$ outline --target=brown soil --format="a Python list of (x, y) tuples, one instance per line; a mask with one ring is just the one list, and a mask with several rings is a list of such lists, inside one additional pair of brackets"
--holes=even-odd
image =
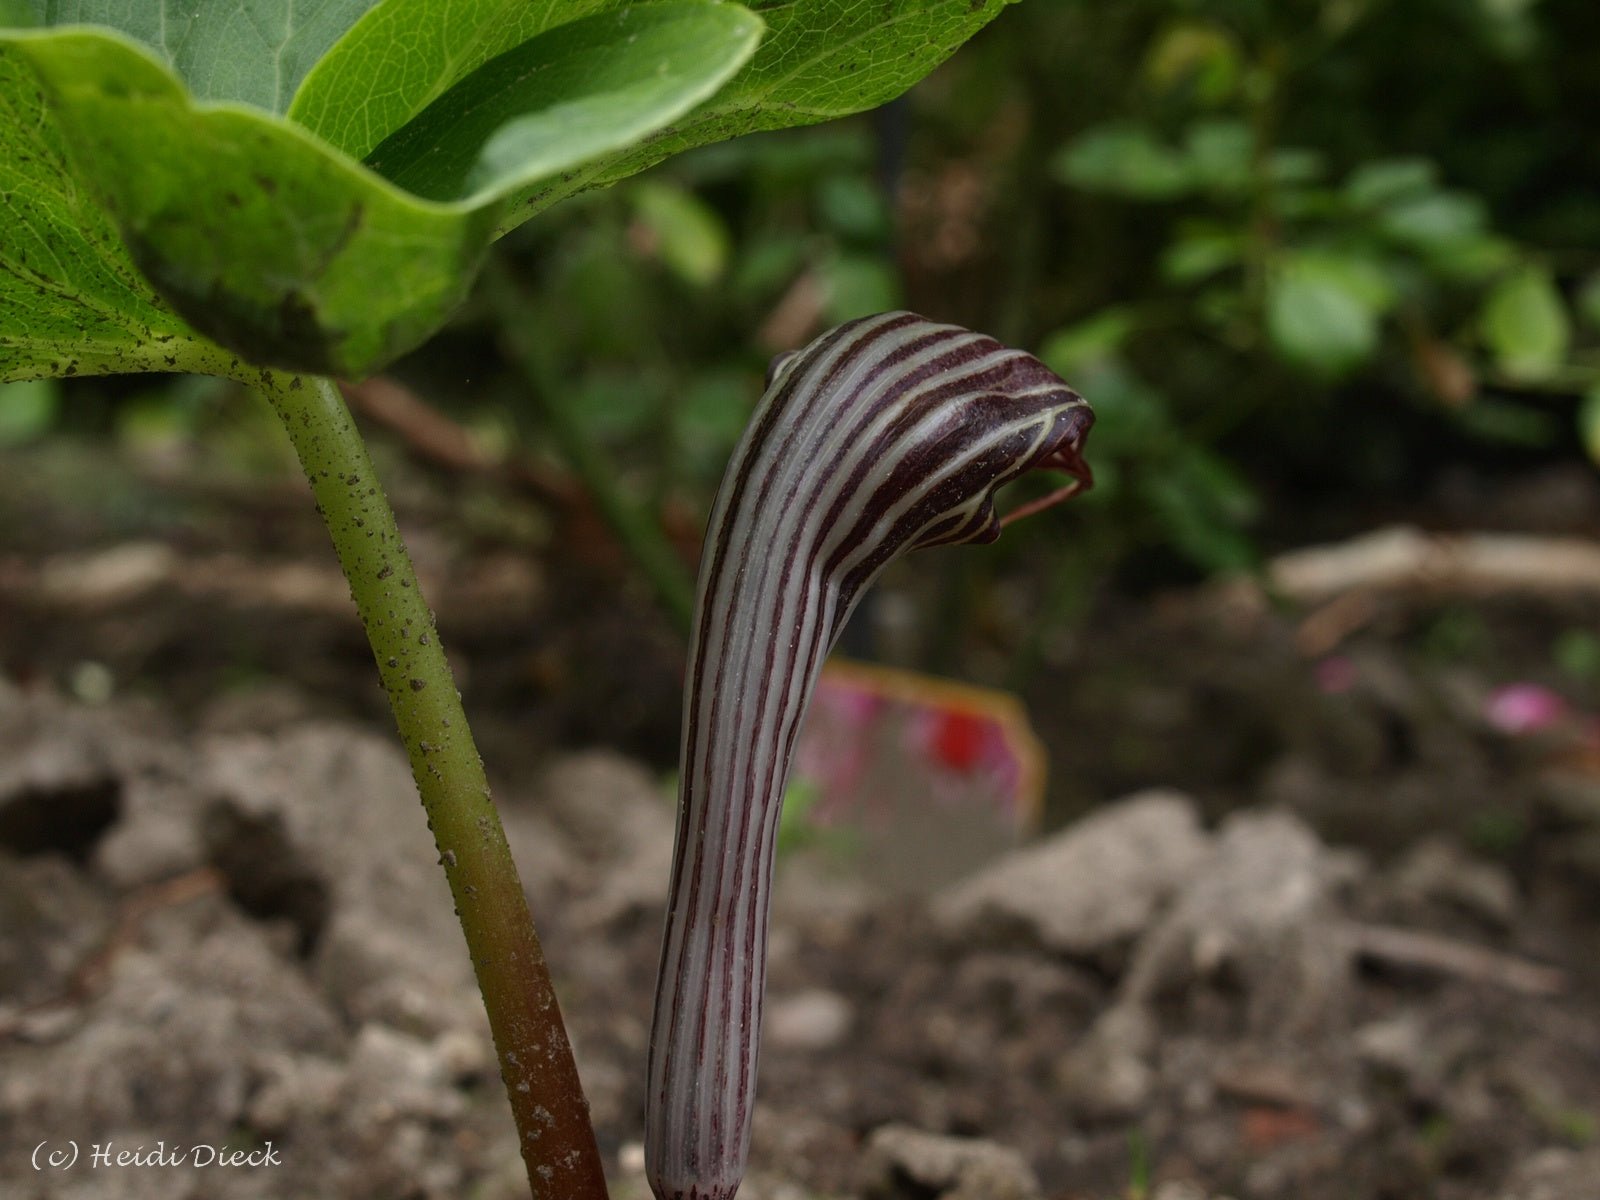
[[(1491, 689), (1524, 679), (1559, 687), (1578, 709), (1600, 702), (1600, 682), (1559, 671), (1551, 649), (1563, 634), (1598, 627), (1593, 599), (1388, 597), (1336, 648), (1354, 682), (1329, 692), (1295, 642), (1303, 616), (1209, 588), (1107, 604), (1027, 690), (1031, 711), (1052, 752), (1052, 826), (1147, 787), (1179, 789), (1203, 820), (1208, 855), (1249, 822), (1303, 850), (1309, 902), (1267, 922), (1249, 895), (1205, 898), (1221, 858), (1163, 886), (1141, 929), (1065, 950), (1020, 916), (965, 925), (928, 898), (883, 895), (865, 864), (805, 851), (786, 861), (770, 983), (775, 1034), (765, 1049), (749, 1197), (967, 1196), (869, 1162), (868, 1142), (890, 1124), (995, 1142), (1020, 1152), (1049, 1200), (1228, 1196), (1252, 1200), (1598, 1200), (1600, 1179), (1600, 766), (1582, 720), (1530, 738), (1496, 732), (1482, 716)], [(228, 757), (294, 745), (314, 759), (318, 729), (368, 745), (382, 773), (388, 725), (359, 629), (343, 611), (317, 527), (296, 496), (177, 497), (120, 474), (117, 518), (52, 497), (45, 474), (16, 458), (0, 466), (0, 678), (12, 682), (0, 712), (12, 774), (0, 776), (0, 974), (0, 1193), (31, 1196), (515, 1196), (517, 1164), (470, 1002), (449, 990), (411, 1009), (330, 966), (330, 940), (350, 899), (333, 846), (307, 851), (296, 816), (227, 791)], [(537, 554), (485, 547), (421, 504), (417, 556), (514, 829), (620, 1196), (637, 1196), (644, 1039), (665, 880), (653, 878), (670, 825), (661, 770), (676, 741), (679, 653), (674, 633), (600, 561), (578, 562), (559, 537)], [(182, 1178), (153, 1169), (94, 1177), (33, 1171), (26, 1160), (39, 1140), (269, 1138), (298, 1166)], [(163, 820), (209, 832), (166, 862), (128, 832), (149, 789), (167, 788)], [(163, 973), (178, 1015), (162, 1075), (131, 1049)], [(105, 1079), (49, 1102), (39, 1073), (73, 1070)], [(426, 968), (401, 955), (373, 960), (397, 979)], [(315, 1120), (317, 1096), (370, 1105)], [(569, 758), (598, 745), (653, 765), (654, 775), (620, 758)]]

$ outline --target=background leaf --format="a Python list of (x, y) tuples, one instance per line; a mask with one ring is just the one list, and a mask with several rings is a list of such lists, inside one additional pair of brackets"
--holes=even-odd
[(55, 420), (60, 398), (60, 384), (55, 379), (34, 379), (0, 384), (0, 448), (16, 446), (32, 440), (47, 432)]
[(899, 280), (892, 268), (876, 257), (858, 253), (844, 252), (824, 263), (820, 272), (826, 298), (825, 307), (826, 319), (831, 324), (901, 307), (904, 303)]
[(1436, 191), (1398, 200), (1388, 207), (1378, 222), (1378, 229), (1397, 242), (1423, 250), (1439, 250), (1480, 234), (1485, 224), (1486, 213), (1480, 200), (1459, 193)]
[(150, 48), (183, 79), (198, 100), (237, 101), (278, 113), (284, 112), (305, 74), (377, 0), (233, 0), (223, 3), (200, 0), (30, 0), (41, 25), (93, 24), (114, 28)]
[(723, 223), (714, 210), (689, 191), (663, 183), (644, 183), (635, 190), (632, 197), (638, 220), (649, 232), (657, 255), (679, 278), (694, 286), (707, 287), (723, 275), (730, 253), (729, 236)]
[(1070, 377), (1081, 369), (1113, 358), (1137, 326), (1138, 315), (1126, 308), (1115, 307), (1100, 312), (1085, 320), (1052, 333), (1044, 341), (1038, 355), (1059, 374)]
[(1600, 328), (1600, 270), (1589, 276), (1579, 290), (1577, 298), (1577, 309), (1590, 325)]
[(1430, 160), (1410, 158), (1384, 158), (1360, 164), (1349, 176), (1344, 185), (1344, 194), (1350, 203), (1361, 208), (1376, 209), (1430, 193), (1437, 187), (1437, 167)]
[(1584, 448), (1590, 459), (1596, 464), (1600, 464), (1600, 382), (1590, 387), (1580, 402), (1577, 414), (1577, 427)]
[(1241, 262), (1247, 247), (1245, 236), (1237, 230), (1207, 222), (1190, 222), (1181, 228), (1161, 256), (1161, 271), (1170, 282), (1181, 284), (1198, 282)]
[(1224, 195), (1246, 193), (1251, 185), (1252, 160), (1254, 152), (1254, 137), (1248, 125), (1241, 120), (1208, 120), (1196, 124), (1188, 130), (1184, 146), (1186, 170), (1200, 187)]
[(1146, 200), (1165, 200), (1185, 195), (1195, 183), (1184, 157), (1158, 140), (1149, 130), (1140, 125), (1117, 123), (1088, 131), (1068, 145), (1055, 160), (1056, 174), (1065, 182), (1093, 191)]
[(1482, 312), (1482, 329), (1488, 346), (1502, 369), (1511, 377), (1523, 380), (1546, 379), (1562, 364), (1571, 337), (1568, 315), (1548, 269), (1529, 265), (1505, 279), (1488, 296)]
[(1360, 266), (1321, 255), (1303, 255), (1292, 257), (1272, 279), (1267, 300), (1267, 327), (1274, 346), (1285, 359), (1323, 373), (1337, 374), (1355, 367), (1371, 356), (1378, 344), (1378, 318), (1388, 299), (1378, 275)]
[(1174, 546), (1194, 561), (1213, 571), (1238, 571), (1253, 566), (1258, 552), (1240, 527), (1257, 516), (1258, 500), (1247, 482), (1222, 461), (1198, 446), (1187, 446), (1160, 469), (1140, 476), (1141, 489)]

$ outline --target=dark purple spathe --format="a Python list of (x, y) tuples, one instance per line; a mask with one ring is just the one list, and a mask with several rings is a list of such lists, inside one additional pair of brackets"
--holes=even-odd
[(924, 545), (993, 540), (1000, 533), (991, 502), (996, 488), (1034, 468), (1063, 469), (1088, 484), (1081, 448), (1094, 417), (1085, 402), (1036, 359), (981, 335), (903, 312), (851, 321), (774, 363), (769, 386), (726, 472), (709, 524), (686, 681), (678, 832), (649, 1059), (647, 1106), (647, 1173), (659, 1200), (731, 1200), (742, 1178), (748, 1146), (765, 974), (767, 923), (775, 834), (796, 733), (824, 659), (861, 594), (894, 557)]

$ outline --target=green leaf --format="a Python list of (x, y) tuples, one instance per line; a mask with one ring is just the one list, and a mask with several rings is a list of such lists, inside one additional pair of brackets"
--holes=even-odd
[(1267, 171), (1275, 185), (1282, 184), (1275, 193), (1274, 203), (1275, 219), (1289, 227), (1301, 225), (1352, 228), (1337, 192), (1291, 179), (1279, 180), (1277, 174), (1277, 159), (1268, 160)]
[(1426, 260), (1434, 272), (1445, 279), (1467, 283), (1480, 283), (1507, 270), (1518, 258), (1516, 246), (1506, 239), (1487, 231), (1449, 241), (1429, 249)]
[(1387, 301), (1375, 276), (1363, 268), (1341, 262), (1329, 256), (1300, 255), (1289, 259), (1270, 281), (1267, 302), (1268, 333), (1277, 351), (1288, 361), (1328, 375), (1344, 373), (1367, 360), (1378, 346), (1378, 319)]
[(1561, 423), (1554, 414), (1521, 404), (1480, 398), (1454, 412), (1455, 423), (1483, 441), (1529, 448), (1546, 448), (1553, 445), (1562, 432)]
[(1181, 86), (1190, 86), (1201, 104), (1212, 105), (1225, 99), (1237, 88), (1241, 71), (1240, 54), (1234, 38), (1219, 26), (1196, 21), (1179, 21), (1158, 35), (1145, 59), (1143, 71), (1147, 79), (1160, 91), (1171, 91)]
[(843, 172), (870, 173), (876, 160), (876, 143), (870, 128), (862, 123), (839, 123), (813, 128), (801, 136), (745, 138), (707, 148), (675, 166), (677, 175), (697, 185), (732, 182), (753, 183), (762, 188), (776, 190), (809, 187), (819, 178)]
[(1531, 264), (1503, 280), (1487, 297), (1480, 318), (1485, 341), (1501, 369), (1514, 379), (1535, 381), (1548, 378), (1563, 364), (1571, 335), (1568, 316), (1549, 270)]
[(1191, 444), (1177, 459), (1174, 472), (1200, 500), (1202, 509), (1231, 524), (1244, 525), (1256, 521), (1260, 514), (1260, 500), (1254, 488), (1244, 476), (1224, 459), (1196, 444)]
[(903, 304), (898, 275), (891, 264), (881, 257), (846, 252), (835, 256), (823, 264), (820, 272), (827, 299), (826, 309), (830, 323), (839, 323), (867, 315), (897, 308)]
[[(45, 26), (84, 24), (110, 27), (145, 45), (182, 78), (191, 92), (200, 100), (240, 102), (282, 114), (307, 72), (378, 0), (76, 0), (33, 0)], [(417, 20), (412, 27), (413, 36), (426, 25)]]
[(66, 31), (13, 40), (54, 91), (53, 106), (70, 136), (75, 164), (105, 196), (139, 267), (169, 302), (198, 328), (256, 363), (356, 375), (421, 341), (459, 301), (489, 238), (494, 214), (425, 205), (325, 147), (294, 126), (253, 108), (198, 108), (162, 65), (120, 36)]
[[(422, 341), (459, 305), (504, 213), (503, 195), (540, 175), (567, 170), (677, 118), (732, 74), (751, 51), (760, 23), (738, 7), (697, 0), (614, 12), (558, 28), (512, 53), (531, 77), (563, 81), (574, 90), (558, 95), (535, 83), (515, 90), (516, 105), (485, 90), (502, 66), (493, 61), (435, 102), (392, 149), (386, 164), (404, 177), (441, 192), (451, 180), (471, 195), (452, 202), (433, 202), (402, 190), (281, 118), (251, 108), (197, 104), (161, 63), (120, 35), (84, 30), (0, 35), (44, 80), (77, 169), (105, 197), (134, 259), (168, 303), (200, 330), (257, 363), (328, 374), (362, 375)], [(36, 92), (26, 79), (15, 78), (9, 94)]]
[(47, 431), (54, 421), (59, 405), (59, 383), (52, 379), (35, 379), (0, 384), (0, 447), (12, 447), (31, 441)]
[(1054, 171), (1063, 181), (1091, 191), (1151, 201), (1172, 199), (1190, 192), (1194, 182), (1185, 157), (1159, 141), (1149, 130), (1139, 125), (1115, 123), (1087, 131), (1066, 146), (1054, 162)]
[(516, 200), (515, 218), (502, 225), (505, 229), (579, 191), (616, 182), (692, 147), (749, 133), (820, 122), (864, 110), (893, 99), (921, 79), (1014, 0), (770, 0), (750, 0), (747, 6), (766, 20), (768, 32), (752, 60), (712, 98), (659, 135), (601, 160), (555, 183), (530, 189)]
[(723, 275), (730, 254), (729, 235), (722, 221), (713, 210), (693, 194), (681, 188), (659, 183), (641, 183), (632, 194), (638, 218), (649, 230), (660, 260), (684, 281), (698, 287), (708, 286)]
[(1246, 237), (1238, 231), (1208, 223), (1192, 223), (1181, 227), (1178, 236), (1164, 251), (1161, 257), (1161, 269), (1165, 278), (1174, 283), (1196, 283), (1242, 261), (1246, 248)]
[(636, 5), (557, 27), (486, 63), (449, 90), (371, 152), (367, 165), (409, 192), (432, 200), (482, 203), (636, 141), (710, 95), (752, 53), (761, 34), (762, 22), (737, 5), (704, 2)]
[(0, 43), (0, 219), (6, 232), (0, 244), (0, 380), (144, 370), (205, 369), (204, 360), (227, 361), (219, 349), (202, 340), (158, 298), (134, 266), (108, 216), (74, 180), (66, 160), (62, 134), (45, 105), (32, 72), (13, 50)]
[(733, 297), (756, 304), (772, 297), (793, 280), (813, 257), (813, 239), (798, 233), (770, 233), (740, 247), (740, 252), (734, 259), (728, 286)]
[(1254, 544), (1239, 527), (1255, 518), (1259, 502), (1248, 484), (1228, 464), (1201, 448), (1190, 446), (1176, 456), (1163, 470), (1148, 472), (1141, 479), (1141, 490), (1175, 548), (1196, 564), (1213, 571), (1235, 571), (1253, 567), (1259, 555)]
[(1577, 297), (1577, 309), (1591, 326), (1600, 328), (1600, 270), (1591, 274), (1579, 289)]
[(1391, 310), (1399, 298), (1398, 289), (1390, 270), (1383, 261), (1360, 249), (1350, 248), (1304, 251), (1294, 256), (1293, 261), (1297, 269), (1335, 280), (1376, 314), (1381, 315)]
[(574, 387), (573, 414), (592, 438), (602, 442), (614, 442), (642, 432), (658, 423), (663, 400), (659, 387), (643, 386), (638, 372), (615, 373), (596, 371), (584, 376)]
[(1218, 119), (1197, 122), (1187, 131), (1184, 143), (1188, 172), (1201, 187), (1222, 195), (1232, 195), (1247, 191), (1251, 182), (1251, 162), (1254, 150), (1254, 139), (1248, 126), (1243, 121)]
[(370, 4), (371, 11), (326, 53), (306, 76), (288, 108), (288, 116), (350, 156), (361, 159), (473, 71), (553, 27), (619, 5), (615, 0), (567, 0), (563, 3), (531, 3), (527, 0), (404, 0)]
[(1590, 387), (1580, 403), (1577, 413), (1577, 426), (1582, 443), (1591, 461), (1600, 464), (1600, 382)]
[[(389, 0), (346, 8), (326, 0), (316, 13), (345, 13), (316, 36), (325, 41), (347, 16), (351, 22), (290, 103), (294, 114), (360, 151), (390, 141), (380, 160), (385, 168), (445, 196), (452, 178), (470, 198), (438, 203), (394, 187), (300, 128), (253, 109), (198, 104), (161, 65), (118, 36), (75, 28), (49, 36), (2, 34), (44, 79), (82, 184), (105, 199), (132, 254), (171, 306), (251, 359), (297, 369), (352, 374), (366, 373), (426, 337), (458, 303), (490, 239), (567, 196), (626, 177), (682, 149), (738, 134), (823, 120), (879, 104), (909, 87), (1002, 9), (1007, 0), (755, 0), (750, 7), (768, 15), (771, 35), (743, 70), (704, 55), (715, 34), (695, 45), (694, 64), (705, 79), (733, 77), (725, 88), (652, 113), (653, 134), (582, 146), (584, 158), (558, 167), (539, 135), (553, 133), (577, 156), (566, 122), (511, 113), (499, 130), (482, 127), (499, 99), (483, 86), (498, 54), (536, 27), (541, 42), (580, 15), (604, 21), (626, 6), (616, 0), (525, 3), (531, 14), (495, 0)], [(106, 17), (153, 37), (208, 94), (280, 104), (304, 57), (292, 31), (270, 26), (259, 47), (277, 45), (290, 60), (270, 97), (228, 80), (214, 13), (237, 16), (242, 6), (166, 0), (98, 0)], [(622, 59), (656, 67), (633, 42), (598, 48), (585, 83), (615, 78)], [(403, 55), (441, 30), (442, 59), (422, 54), (418, 74), (394, 87), (399, 107), (384, 107)], [(185, 46), (145, 27), (154, 13), (197, 22), (188, 35), (209, 54), (185, 60)], [(316, 0), (251, 0), (249, 11), (279, 12), (279, 2), (303, 8)], [(616, 99), (621, 110), (642, 107), (640, 92), (628, 86)], [(644, 8), (711, 10), (704, 0)], [(457, 135), (476, 146), (466, 166)]]
[(881, 186), (868, 175), (835, 173), (826, 176), (818, 182), (815, 190), (818, 213), (825, 228), (864, 243), (881, 244), (891, 235), (892, 219), (889, 203)]
[[(725, 88), (665, 134), (633, 149), (618, 152), (573, 177), (529, 192), (506, 228), (576, 192), (622, 179), (684, 149), (746, 133), (822, 121), (873, 107), (907, 90), (1013, 0), (883, 0), (869, 5), (853, 0), (753, 0), (746, 6), (765, 17), (769, 32), (756, 56)], [(386, 0), (360, 21), (307, 77), (289, 115), (354, 156), (364, 156), (469, 72), (499, 53), (559, 21), (619, 8), (622, 0), (570, 0), (555, 17), (551, 4), (512, 0)], [(429, 27), (431, 37), (419, 46), (418, 25)]]
[(1397, 201), (1386, 208), (1378, 221), (1379, 229), (1395, 241), (1426, 251), (1437, 251), (1481, 234), (1486, 224), (1486, 209), (1477, 198), (1453, 192), (1432, 192)]
[(724, 368), (697, 375), (687, 382), (670, 408), (669, 416), (679, 448), (692, 458), (694, 467), (720, 469), (742, 433), (751, 411), (752, 393), (749, 376), (740, 371)]
[[(1585, 628), (1569, 628), (1558, 634), (1551, 646), (1551, 659), (1562, 673), (1580, 681), (1590, 682), (1600, 678), (1600, 636)], [(1600, 448), (1600, 440), (1590, 447), (1591, 458)], [(1596, 418), (1600, 418), (1600, 405), (1596, 405)], [(1596, 436), (1600, 436), (1600, 429), (1595, 429)]]
[(1059, 374), (1070, 375), (1087, 365), (1111, 359), (1137, 325), (1136, 314), (1128, 308), (1114, 307), (1103, 311), (1079, 323), (1059, 329), (1046, 338), (1038, 356)]
[(1049, 358), (1051, 347), (1047, 344), (1041, 353), (1042, 359), (1086, 396), (1093, 396), (1096, 419), (1097, 457), (1095, 465), (1097, 482), (1101, 463), (1126, 455), (1142, 470), (1160, 459), (1177, 436), (1166, 397), (1129, 371), (1123, 362), (1114, 358), (1091, 359), (1076, 367)]
[(1383, 159), (1365, 163), (1352, 172), (1346, 180), (1344, 191), (1348, 201), (1359, 208), (1376, 209), (1435, 190), (1438, 170), (1431, 161), (1417, 158)]
[(1306, 148), (1289, 147), (1273, 151), (1267, 160), (1267, 171), (1273, 183), (1282, 186), (1304, 185), (1313, 182), (1322, 176), (1325, 165), (1323, 156), (1317, 151)]

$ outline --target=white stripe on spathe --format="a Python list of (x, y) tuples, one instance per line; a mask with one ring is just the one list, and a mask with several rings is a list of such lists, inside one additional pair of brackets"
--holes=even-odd
[(995, 488), (1034, 468), (1065, 470), (1086, 486), (1090, 477), (1080, 451), (1094, 418), (1085, 401), (1034, 358), (975, 333), (903, 312), (849, 322), (773, 363), (766, 392), (728, 467), (711, 516), (700, 575), (686, 682), (677, 840), (649, 1057), (646, 1123), (648, 1177), (658, 1200), (733, 1200), (748, 1152), (765, 972), (767, 920), (775, 834), (795, 736), (825, 656), (863, 592), (893, 557), (926, 544), (992, 540), (1000, 531), (991, 505)]

